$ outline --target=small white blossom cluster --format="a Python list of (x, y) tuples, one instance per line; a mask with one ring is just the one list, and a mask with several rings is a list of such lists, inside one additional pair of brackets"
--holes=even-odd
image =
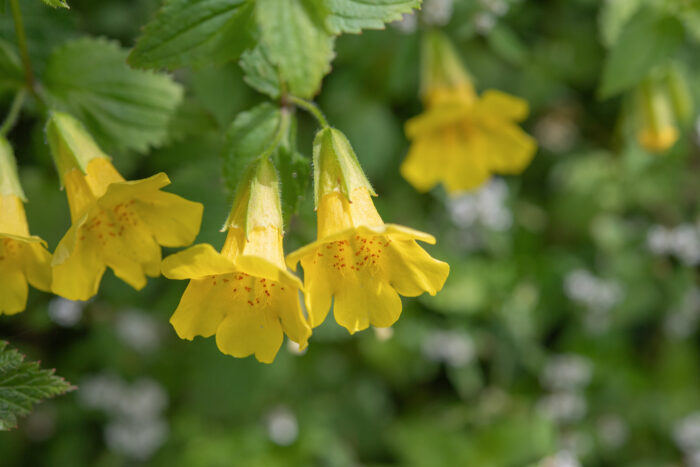
[(551, 357), (544, 367), (540, 375), (540, 381), (542, 385), (549, 393), (543, 396), (537, 403), (537, 408), (544, 416), (557, 423), (565, 424), (578, 421), (585, 416), (587, 408), (586, 401), (582, 393), (591, 380), (593, 369), (590, 361), (584, 357), (573, 354), (564, 354)]
[(619, 416), (614, 414), (608, 414), (599, 417), (596, 423), (598, 438), (601, 444), (607, 448), (614, 449), (621, 447), (627, 440), (629, 433), (629, 427), (625, 420)]
[(589, 332), (596, 334), (603, 332), (608, 328), (610, 319), (609, 312), (614, 306), (621, 302), (624, 297), (624, 290), (617, 282), (602, 279), (595, 276), (585, 269), (577, 269), (567, 274), (564, 280), (564, 291), (568, 298), (586, 308), (585, 325)]
[(55, 297), (48, 303), (48, 314), (50, 319), (55, 323), (63, 327), (73, 327), (81, 320), (85, 303), (86, 302), (70, 300), (60, 297)]
[(509, 11), (509, 4), (504, 0), (479, 0), (479, 2), (481, 9), (474, 17), (474, 25), (476, 30), (479, 34), (486, 35), (493, 29), (499, 17), (503, 16)]
[(161, 327), (159, 321), (152, 316), (142, 311), (136, 310), (127, 310), (118, 313), (116, 317), (115, 327), (118, 338), (127, 346), (140, 353), (147, 354), (151, 353), (157, 349), (161, 341)]
[(679, 420), (674, 426), (672, 436), (677, 446), (685, 454), (686, 464), (690, 467), (700, 467), (700, 412), (695, 412)]
[(454, 330), (437, 330), (429, 333), (422, 343), (422, 353), (427, 359), (438, 362), (444, 362), (446, 365), (457, 368), (465, 367), (472, 362), (476, 355), (476, 351), (474, 343), (471, 337), (462, 331)]
[(453, 13), (454, 4), (453, 0), (424, 0), (421, 12), (421, 18), (425, 24), (432, 26), (443, 26), (449, 23)]
[(562, 450), (552, 455), (547, 457), (543, 459), (538, 463), (538, 467), (580, 467), (581, 465), (575, 455), (568, 450)]
[(538, 120), (533, 131), (538, 142), (542, 147), (555, 154), (562, 154), (568, 152), (574, 146), (579, 135), (578, 129), (573, 115), (565, 106), (560, 109), (556, 109), (548, 113)]
[(691, 224), (688, 223), (679, 225), (674, 228), (668, 228), (660, 225), (656, 225), (650, 228), (647, 234), (647, 246), (650, 251), (657, 255), (671, 255), (675, 257), (684, 264), (688, 266), (695, 266), (700, 265), (700, 229)]
[(106, 373), (87, 378), (80, 386), (78, 394), (79, 402), (86, 408), (102, 410), (110, 417), (105, 429), (104, 436), (108, 449), (132, 459), (143, 461), (149, 459), (164, 443), (168, 434), (168, 426), (162, 415), (168, 404), (167, 396), (163, 388), (155, 381), (149, 378), (142, 378), (130, 385), (118, 376)]
[(482, 226), (495, 231), (504, 231), (509, 229), (512, 224), (512, 215), (507, 205), (508, 197), (508, 186), (503, 179), (494, 178), (476, 192), (450, 199), (448, 207), (452, 222), (459, 228), (468, 229), (477, 226)]
[(667, 315), (665, 321), (665, 331), (668, 336), (679, 339), (684, 339), (690, 337), (697, 329), (700, 322), (700, 288), (695, 287), (688, 290), (685, 295), (680, 305)]
[(268, 435), (271, 441), (280, 446), (288, 446), (294, 443), (298, 437), (299, 431), (297, 419), (290, 409), (285, 406), (278, 406), (269, 411), (266, 417), (265, 422)]

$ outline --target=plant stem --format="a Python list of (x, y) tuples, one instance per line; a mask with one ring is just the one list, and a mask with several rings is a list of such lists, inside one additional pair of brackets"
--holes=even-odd
[(10, 0), (10, 4), (14, 23), (17, 41), (25, 76), (25, 80), (28, 91), (41, 103), (43, 103), (43, 99), (38, 94), (36, 90), (36, 83), (28, 51), (26, 36), (21, 11), (19, 5), (19, 0)]
[(260, 156), (261, 159), (270, 156), (275, 151), (282, 141), (287, 132), (289, 125), (290, 118), (289, 111), (283, 107), (280, 112), (280, 121), (278, 126), (277, 131), (271, 143), (263, 152)]
[(322, 127), (325, 128), (330, 127), (326, 119), (320, 109), (313, 103), (309, 101), (293, 96), (287, 96), (288, 101), (305, 110), (314, 116)]
[(0, 128), (0, 136), (5, 136), (12, 128), (16, 122), (23, 104), (26, 93), (25, 89), (20, 89), (15, 96), (12, 102), (9, 113), (2, 124)]

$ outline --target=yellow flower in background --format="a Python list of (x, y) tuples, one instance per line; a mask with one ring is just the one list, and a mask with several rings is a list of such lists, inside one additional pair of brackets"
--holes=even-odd
[(442, 288), (449, 272), (449, 264), (433, 259), (415, 240), (435, 244), (435, 239), (431, 235), (398, 225), (384, 224), (375, 207), (371, 198), (374, 193), (362, 170), (346, 137), (336, 129), (327, 128), (320, 131), (314, 143), (315, 193), (317, 208), (317, 241), (288, 255), (287, 262), (293, 270), (300, 261), (304, 271), (307, 309), (311, 326), (316, 327), (324, 321), (333, 303), (335, 320), (351, 333), (365, 329), (371, 324), (376, 327), (390, 327), (399, 317), (402, 307), (400, 296), (417, 296), (425, 292), (433, 295)]
[(434, 32), (426, 35), (423, 50), (422, 94), (427, 109), (424, 113), (408, 121), (406, 125), (406, 135), (412, 142), (409, 152), (401, 167), (401, 173), (418, 191), (427, 191), (442, 182), (449, 193), (477, 189), (494, 174), (516, 174), (522, 172), (529, 164), (536, 150), (536, 142), (516, 124), (525, 119), (528, 113), (527, 101), (492, 89), (477, 97), (470, 79), (448, 39), (440, 33)]
[[(664, 153), (673, 146), (679, 138), (680, 133), (676, 123), (676, 113), (679, 118), (683, 118), (683, 114), (689, 114), (693, 112), (687, 106), (692, 106), (690, 95), (687, 89), (683, 89), (683, 82), (675, 82), (670, 79), (666, 82), (647, 77), (637, 89), (636, 100), (637, 111), (635, 117), (637, 129), (636, 134), (638, 142), (644, 149), (656, 153)], [(689, 97), (674, 96), (674, 94), (684, 94)], [(685, 108), (681, 109), (678, 104)]]
[(18, 180), (12, 148), (4, 137), (0, 137), (0, 314), (13, 314), (23, 311), (26, 306), (28, 291), (28, 282), (37, 289), (49, 291), (51, 282), (51, 254), (47, 251), (45, 242), (36, 236), (30, 235), (23, 204), (26, 199)]
[(162, 266), (163, 274), (170, 279), (191, 279), (170, 321), (180, 338), (191, 340), (196, 336), (210, 337), (215, 334), (217, 346), (223, 353), (241, 358), (254, 354), (257, 360), (266, 363), (273, 361), (282, 343), (284, 333), (302, 349), (306, 347), (311, 330), (303, 314), (299, 301), (300, 280), (288, 271), (284, 263), (282, 218), (277, 175), (270, 161), (263, 157), (250, 169), (242, 184), (225, 227), (229, 231), (220, 254), (209, 244), (200, 244), (166, 258)]
[(203, 209), (202, 205), (159, 190), (170, 182), (166, 174), (160, 173), (142, 180), (125, 181), (78, 121), (66, 114), (56, 112), (51, 115), (47, 128), (49, 144), (67, 195), (71, 214), (72, 225), (56, 248), (52, 262), (54, 279), (51, 289), (54, 293), (73, 300), (86, 300), (96, 294), (106, 267), (110, 267), (118, 277), (138, 290), (146, 285), (146, 276), (157, 277), (160, 273), (161, 245), (171, 247), (188, 245), (194, 240), (199, 230)]

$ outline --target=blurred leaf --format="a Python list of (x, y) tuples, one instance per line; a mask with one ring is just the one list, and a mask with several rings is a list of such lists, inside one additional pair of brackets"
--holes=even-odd
[(224, 176), (227, 187), (234, 193), (241, 178), (249, 164), (265, 150), (272, 140), (280, 122), (280, 112), (278, 108), (269, 102), (265, 102), (247, 111), (240, 113), (232, 123), (226, 134), (226, 140), (223, 151), (224, 163)]
[(334, 55), (333, 48), (333, 38), (325, 29), (326, 12), (319, 0), (258, 0), (256, 4), (256, 14), (262, 41), (272, 63), (277, 66), (281, 80), (291, 93), (303, 98), (311, 98), (318, 92), (324, 75), (330, 71), (330, 63)]
[(528, 52), (526, 47), (512, 29), (500, 23), (491, 30), (488, 36), (489, 45), (493, 51), (512, 64), (519, 65), (523, 63), (527, 56)]
[(14, 349), (8, 347), (8, 343), (0, 340), (0, 431), (5, 431), (16, 427), (17, 417), (28, 415), (34, 405), (44, 399), (62, 394), (72, 389), (71, 385), (62, 378), (54, 375), (54, 370), (41, 370), (38, 362), (25, 362), (24, 357)]
[(42, 0), (45, 4), (55, 8), (60, 8), (58, 7), (69, 9), (71, 9), (65, 0)]
[(110, 148), (123, 148), (144, 152), (151, 146), (159, 145), (166, 139), (169, 122), (182, 97), (182, 88), (167, 75), (131, 69), (126, 64), (126, 52), (115, 43), (102, 39), (77, 39), (56, 49), (49, 59), (44, 82), (53, 104), (73, 114), (85, 124), (96, 139)]
[(145, 68), (157, 68), (164, 67), (171, 69), (186, 66), (197, 66), (213, 63), (220, 64), (238, 57), (240, 53), (251, 45), (254, 25), (252, 18), (253, 9), (252, 2), (244, 0), (168, 0), (153, 20), (145, 26), (144, 31), (129, 56), (129, 63), (134, 66)]
[(311, 166), (311, 160), (297, 151), (296, 144), (296, 136), (297, 128), (295, 116), (288, 116), (293, 120), (288, 127), (288, 131), (286, 136), (274, 154), (275, 165), (279, 173), (281, 187), (282, 209), (285, 224), (287, 224), (290, 217), (296, 213), (300, 204), (303, 199), (310, 180)]
[(328, 20), (331, 31), (335, 34), (348, 33), (360, 33), (362, 29), (384, 29), (384, 23), (400, 20), (403, 14), (420, 7), (422, 0), (376, 0), (369, 2), (365, 0), (327, 0), (331, 14)]
[(617, 0), (613, 1), (607, 1), (602, 3), (599, 16), (599, 26), (601, 38), (604, 45), (608, 47), (612, 46), (616, 42), (619, 35), (625, 24), (630, 18), (639, 8), (641, 4), (640, 0)]
[(599, 93), (602, 98), (607, 98), (624, 91), (630, 88), (642, 80), (655, 66), (663, 63), (672, 58), (676, 50), (683, 41), (684, 31), (683, 26), (678, 19), (670, 16), (662, 16), (650, 9), (645, 9), (640, 11), (631, 18), (620, 34), (618, 40), (612, 48), (605, 61)]
[(24, 84), (24, 74), (20, 60), (11, 44), (1, 39), (0, 40), (0, 89), (8, 87), (11, 88), (21, 88)]
[(269, 96), (273, 99), (277, 99), (280, 95), (280, 83), (279, 78), (262, 45), (243, 53), (239, 63), (245, 74), (244, 79), (246, 83), (258, 91)]

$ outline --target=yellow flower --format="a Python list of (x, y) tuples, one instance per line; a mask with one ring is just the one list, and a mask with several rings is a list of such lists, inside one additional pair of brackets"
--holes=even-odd
[(30, 235), (23, 205), (26, 200), (18, 179), (11, 147), (5, 138), (0, 137), (0, 314), (14, 314), (25, 310), (28, 292), (28, 282), (37, 289), (49, 291), (51, 282), (51, 256), (40, 237)]
[(651, 152), (662, 153), (671, 148), (679, 138), (679, 131), (675, 124), (674, 110), (667, 91), (662, 83), (656, 82), (649, 78), (642, 83), (637, 90), (636, 100), (638, 111), (636, 116), (637, 128), (637, 140), (641, 146)]
[(311, 330), (301, 310), (298, 294), (302, 286), (298, 278), (286, 269), (283, 258), (282, 221), (277, 175), (271, 163), (264, 157), (248, 171), (226, 224), (228, 232), (224, 245), (220, 253), (208, 244), (200, 244), (166, 258), (162, 266), (163, 274), (170, 279), (191, 279), (170, 321), (180, 338), (191, 340), (197, 335), (208, 337), (216, 334), (216, 343), (221, 352), (240, 358), (254, 354), (257, 360), (266, 363), (273, 361), (282, 343), (284, 333), (302, 349), (306, 347)]
[(335, 320), (351, 333), (365, 329), (371, 324), (376, 327), (390, 327), (399, 317), (402, 306), (399, 295), (417, 296), (424, 292), (433, 295), (442, 288), (449, 272), (449, 264), (434, 259), (417, 244), (417, 239), (434, 245), (435, 239), (431, 235), (398, 225), (384, 224), (371, 199), (372, 189), (364, 174), (348, 141), (338, 130), (327, 128), (320, 131), (314, 143), (315, 193), (317, 208), (317, 241), (288, 255), (287, 264), (294, 269), (299, 261), (303, 267), (306, 293), (306, 305), (312, 327), (320, 325), (326, 317), (333, 301)]
[(161, 246), (175, 247), (190, 244), (198, 233), (203, 209), (202, 205), (159, 190), (171, 182), (163, 172), (142, 180), (125, 181), (77, 120), (65, 114), (53, 113), (47, 127), (48, 138), (56, 164), (66, 190), (71, 214), (72, 225), (57, 247), (52, 262), (54, 277), (52, 292), (70, 299), (85, 300), (95, 295), (107, 266), (113, 270), (114, 274), (138, 290), (146, 285), (146, 275), (156, 277), (160, 274)]
[(439, 33), (427, 34), (424, 45), (423, 84), (423, 96), (427, 109), (424, 113), (408, 121), (406, 125), (406, 134), (412, 143), (407, 157), (401, 166), (401, 173), (418, 191), (427, 191), (442, 182), (450, 193), (477, 188), (490, 178), (492, 174), (514, 174), (522, 172), (529, 164), (536, 150), (536, 142), (516, 124), (525, 119), (528, 113), (528, 105), (526, 101), (499, 91), (490, 90), (477, 97), (470, 79), (448, 39)]

